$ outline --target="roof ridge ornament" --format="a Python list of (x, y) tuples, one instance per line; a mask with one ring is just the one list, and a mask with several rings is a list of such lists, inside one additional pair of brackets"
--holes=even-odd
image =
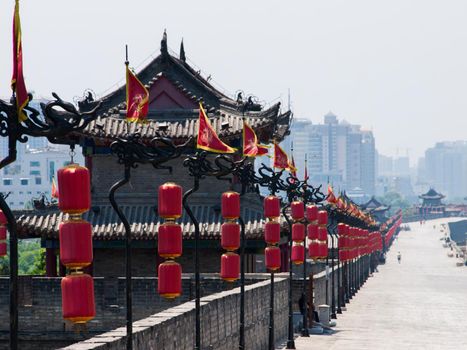
[(161, 45), (161, 54), (168, 54), (167, 38), (167, 34), (166, 29), (164, 29), (163, 38), (162, 36)]
[(179, 57), (181, 61), (186, 62), (186, 57), (185, 53), (184, 44), (183, 38), (182, 38), (180, 46), (180, 50)]

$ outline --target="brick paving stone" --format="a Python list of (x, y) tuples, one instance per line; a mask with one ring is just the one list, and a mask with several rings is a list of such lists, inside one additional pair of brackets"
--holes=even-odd
[[(416, 223), (410, 224), (412, 231), (402, 231), (388, 253), (386, 264), (379, 267), (379, 272), (369, 279), (347, 306), (347, 311), (338, 317), (334, 335), (313, 335), (308, 338), (296, 338), (296, 348), (300, 350), (305, 349), (347, 350), (384, 349), (417, 349), (432, 350), (467, 349), (467, 267), (455, 267), (457, 259), (447, 257), (448, 249), (442, 247), (440, 239), (444, 234), (440, 233), (440, 223), (449, 221), (446, 219), (428, 221), (423, 227)], [(396, 256), (399, 250), (403, 256), (399, 265)]]

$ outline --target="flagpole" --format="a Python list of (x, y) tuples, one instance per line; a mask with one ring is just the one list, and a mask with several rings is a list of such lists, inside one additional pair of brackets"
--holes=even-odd
[(128, 46), (126, 43), (125, 48), (125, 65), (127, 66), (129, 65), (128, 54)]
[[(132, 341), (133, 337), (132, 330), (132, 277), (131, 240), (131, 230), (129, 224), (125, 225), (125, 221), (122, 220), (125, 226), (125, 230), (126, 234), (125, 241), (125, 251), (126, 273), (126, 329), (127, 333), (126, 344), (126, 350), (132, 350), (133, 346), (133, 342)], [(128, 69), (129, 62), (128, 57), (128, 45), (125, 45), (125, 65)], [(129, 167), (125, 167), (125, 177), (129, 182), (131, 175)], [(114, 209), (118, 208), (115, 204)]]

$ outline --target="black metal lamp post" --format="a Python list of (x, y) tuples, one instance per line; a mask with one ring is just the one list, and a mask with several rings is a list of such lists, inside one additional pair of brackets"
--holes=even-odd
[[(24, 110), (28, 118), (24, 122), (19, 122), (15, 96), (13, 96), (10, 103), (0, 100), (0, 136), (8, 138), (8, 155), (0, 161), (0, 169), (14, 162), (17, 157), (17, 142), (26, 143), (29, 136), (36, 137), (47, 137), (50, 142), (59, 143), (62, 138), (67, 136), (74, 132), (83, 130), (92, 121), (97, 118), (96, 111), (100, 104), (96, 105), (94, 109), (88, 112), (82, 113), (77, 110), (74, 105), (59, 98), (57, 94), (51, 93), (55, 99), (45, 104), (41, 103), (43, 118), (36, 109), (27, 105)], [(9, 283), (10, 295), (9, 306), (10, 326), (9, 341), (10, 349), (18, 350), (18, 241), (16, 220), (4, 197), (0, 195), (0, 208), (4, 213), (8, 222), (10, 249), (10, 278)], [(33, 95), (29, 94), (29, 102)]]
[(288, 302), (288, 306), (289, 310), (288, 315), (288, 332), (287, 349), (295, 349), (294, 337), (293, 324), (293, 310), (292, 299), (293, 277), (293, 270), (292, 272), (293, 264), (291, 255), (292, 253), (292, 221), (287, 217), (286, 210), (290, 207), (290, 203), (286, 203), (282, 210), (283, 215), (287, 223), (289, 228), (288, 233), (288, 250), (289, 272), (289, 279)]
[(132, 277), (131, 244), (132, 240), (130, 223), (123, 212), (119, 207), (115, 197), (116, 191), (129, 182), (131, 178), (131, 169), (136, 167), (140, 164), (150, 164), (157, 169), (165, 169), (171, 171), (171, 167), (162, 166), (162, 164), (168, 161), (179, 157), (187, 144), (177, 146), (173, 144), (172, 140), (162, 137), (156, 137), (148, 144), (141, 143), (141, 135), (138, 133), (126, 135), (128, 137), (118, 139), (111, 144), (111, 151), (118, 156), (118, 163), (124, 165), (124, 176), (112, 186), (109, 192), (109, 200), (117, 215), (124, 225), (125, 231), (125, 258), (126, 280), (126, 328), (127, 332), (126, 347), (129, 350), (133, 349), (132, 314)]
[(293, 242), (292, 237), (292, 223), (291, 219), (287, 216), (287, 209), (290, 208), (292, 201), (301, 197), (302, 197), (301, 190), (303, 183), (298, 180), (295, 176), (291, 175), (286, 179), (286, 183), (282, 182), (283, 188), (286, 192), (286, 202), (282, 209), (282, 213), (287, 223), (289, 228), (288, 233), (288, 248), (289, 270), (289, 280), (288, 303), (289, 310), (288, 319), (288, 332), (287, 349), (295, 349), (294, 335), (293, 322), (293, 302), (292, 298), (293, 284), (293, 272), (292, 249)]
[(331, 239), (331, 253), (332, 251), (331, 260), (331, 314), (331, 318), (335, 319), (337, 318), (336, 313), (336, 309), (335, 286), (335, 277), (334, 273), (335, 257), (335, 237), (334, 232), (337, 226), (337, 222), (336, 222), (332, 219), (332, 215), (330, 215), (331, 219), (329, 224), (328, 225), (328, 232)]
[[(235, 163), (229, 156), (223, 155), (217, 155), (212, 163), (208, 158), (208, 153), (204, 151), (198, 151), (184, 160), (183, 165), (188, 168), (189, 175), (194, 179), (193, 187), (184, 193), (182, 202), (183, 206), (194, 226), (195, 234), (195, 350), (201, 350), (201, 339), (200, 288), (199, 255), (199, 242), (200, 236), (199, 223), (192, 211), (188, 202), (189, 197), (194, 193), (199, 190), (200, 180), (208, 176), (215, 177), (220, 180), (230, 180), (225, 177), (231, 175), (236, 172), (240, 172), (239, 167), (245, 163), (245, 158)], [(240, 217), (239, 221), (241, 228), (241, 248), (240, 253), (241, 275), (241, 305), (240, 309), (241, 313), (240, 318), (240, 337), (239, 348), (244, 350), (244, 255), (245, 233), (245, 226), (243, 221)]]

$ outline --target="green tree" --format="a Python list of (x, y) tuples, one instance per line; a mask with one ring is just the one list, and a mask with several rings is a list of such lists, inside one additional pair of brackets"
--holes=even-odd
[[(18, 245), (18, 273), (21, 275), (45, 275), (45, 249), (40, 247), (40, 242), (37, 238), (33, 240), (19, 240)], [(0, 258), (0, 275), (9, 275), (9, 253), (7, 256)], [(9, 246), (6, 251), (9, 252)], [(7, 239), (7, 244), (9, 242)]]
[(390, 205), (391, 207), (391, 212), (395, 212), (399, 210), (400, 209), (404, 210), (410, 207), (410, 204), (400, 193), (396, 192), (387, 192), (383, 197), (379, 197), (377, 198), (378, 200), (386, 205)]

